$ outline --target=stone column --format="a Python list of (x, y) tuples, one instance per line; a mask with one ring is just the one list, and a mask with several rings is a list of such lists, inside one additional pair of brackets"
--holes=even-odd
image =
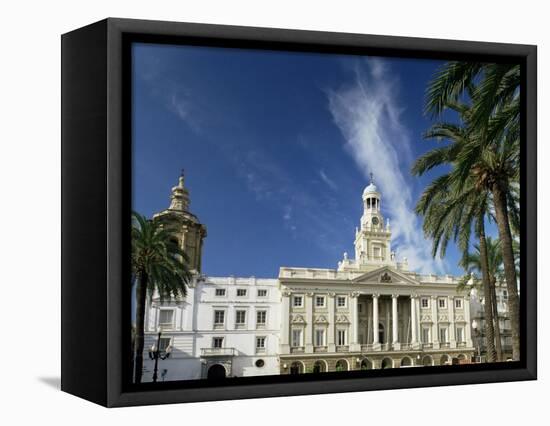
[(307, 293), (305, 296), (305, 306), (306, 314), (305, 312), (306, 317), (305, 319), (306, 323), (304, 333), (305, 333), (304, 340), (305, 349), (305, 353), (313, 353), (313, 345), (312, 341), (313, 331), (313, 293)]
[(351, 325), (350, 348), (349, 346), (350, 351), (360, 351), (360, 344), (358, 340), (359, 319), (358, 312), (358, 298), (359, 294), (356, 292), (352, 292), (350, 295), (350, 321)]
[(335, 338), (335, 293), (329, 293), (327, 302), (328, 310), (328, 330), (327, 349), (329, 353), (333, 353), (336, 351)]
[(373, 346), (376, 350), (376, 347), (380, 348), (379, 339), (379, 319), (378, 302), (379, 296), (378, 294), (374, 294), (372, 295), (373, 305)]
[(280, 348), (281, 354), (290, 354), (289, 334), (289, 330), (290, 324), (289, 325), (290, 309), (290, 297), (291, 293), (288, 291), (282, 291), (282, 301), (281, 324), (281, 335)]
[(398, 334), (398, 299), (399, 295), (395, 293), (392, 297), (392, 337), (393, 349), (396, 350), (400, 349)]
[(437, 302), (437, 297), (432, 295), (430, 301), (431, 305), (432, 319), (432, 331), (431, 335), (433, 348), (438, 350), (440, 346), (439, 341), (438, 321)]
[(414, 347), (418, 345), (417, 324), (416, 300), (416, 295), (411, 295), (410, 299), (411, 303), (411, 343)]
[(465, 297), (463, 302), (464, 304), (464, 320), (466, 321), (465, 328), (465, 334), (466, 346), (470, 348), (474, 346), (473, 345), (471, 334), (471, 329), (470, 306), (470, 299), (469, 297)]
[(450, 348), (455, 348), (457, 347), (456, 338), (456, 333), (454, 313), (454, 297), (452, 296), (448, 296), (448, 305), (449, 327), (449, 336)]

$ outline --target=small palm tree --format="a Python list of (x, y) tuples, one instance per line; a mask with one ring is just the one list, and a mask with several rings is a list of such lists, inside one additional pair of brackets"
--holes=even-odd
[(143, 364), (144, 336), (144, 321), (147, 295), (150, 299), (155, 292), (159, 294), (161, 301), (169, 299), (181, 299), (187, 295), (187, 286), (191, 279), (191, 274), (188, 267), (188, 257), (173, 239), (172, 235), (164, 229), (157, 220), (148, 220), (143, 216), (134, 212), (133, 216), (131, 237), (132, 249), (132, 274), (136, 287), (136, 314), (135, 337), (135, 383), (141, 383)]

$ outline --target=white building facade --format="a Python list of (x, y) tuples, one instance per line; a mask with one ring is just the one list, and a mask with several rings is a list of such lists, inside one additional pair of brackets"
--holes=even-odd
[[(200, 271), (202, 240), (206, 235), (206, 228), (188, 211), (189, 197), (182, 178), (172, 192), (171, 208), (154, 216), (165, 222), (183, 248), (192, 247), (191, 260), (195, 277), (184, 301), (163, 303), (156, 297), (147, 307), (145, 352), (155, 342), (157, 329), (162, 328), (161, 347), (172, 346), (171, 358), (161, 361), (159, 380), (180, 380), (227, 376), (247, 376), (438, 365), (469, 361), (474, 353), (470, 323), (470, 303), (466, 294), (457, 293), (457, 280), (451, 276), (422, 275), (409, 271), (406, 258), (399, 262), (391, 247), (391, 230), (389, 222), (385, 222), (381, 212), (381, 195), (372, 181), (363, 194), (363, 213), (355, 237), (355, 259), (350, 259), (346, 253), (335, 269), (281, 267), (278, 279), (266, 279), (224, 277), (216, 278), (203, 276)], [(143, 380), (150, 380), (153, 362), (146, 362)]]

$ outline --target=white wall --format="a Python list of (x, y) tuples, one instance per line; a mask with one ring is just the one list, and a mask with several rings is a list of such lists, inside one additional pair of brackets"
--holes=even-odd
[[(550, 116), (550, 96), (547, 77), (550, 73), (548, 15), (544, 2), (539, 0), (509, 1), (387, 1), (343, 0), (330, 2), (285, 0), (249, 1), (192, 1), (98, 0), (85, 2), (8, 0), (1, 3), (2, 66), (1, 71), (0, 181), (2, 198), (1, 221), (5, 225), (0, 246), (2, 265), (2, 307), (3, 339), (1, 387), (3, 417), (15, 423), (37, 423), (49, 418), (58, 425), (114, 425), (138, 423), (231, 424), (279, 425), (290, 422), (295, 425), (340, 424), (342, 419), (374, 424), (400, 423), (413, 426), (441, 420), (447, 425), (542, 423), (536, 420), (546, 415), (548, 387), (548, 362), (540, 363), (539, 382), (500, 384), (252, 400), (107, 410), (53, 389), (59, 379), (60, 315), (60, 221), (60, 34), (105, 17), (111, 16), (371, 33), (539, 44), (539, 157), (545, 163), (550, 157), (550, 132), (543, 118)], [(544, 191), (550, 182), (550, 167), (540, 167), (539, 185), (541, 189), (539, 235), (542, 266), (547, 255), (544, 242), (549, 239), (550, 199)], [(549, 359), (550, 309), (540, 309), (540, 359)], [(540, 268), (539, 301), (550, 300), (550, 269)], [(15, 352), (7, 351), (14, 345)]]

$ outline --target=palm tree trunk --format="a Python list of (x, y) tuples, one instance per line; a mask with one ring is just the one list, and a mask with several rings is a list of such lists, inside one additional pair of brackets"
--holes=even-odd
[(486, 239), (483, 220), (484, 220), (483, 216), (479, 218), (478, 223), (479, 243), (482, 278), (484, 297), (485, 335), (487, 359), (488, 362), (495, 362), (496, 356), (494, 335), (493, 316), (490, 280), (488, 271), (489, 269), (488, 264)]
[(146, 302), (147, 284), (148, 277), (145, 272), (141, 272), (138, 276), (136, 292), (136, 317), (135, 354), (135, 377), (134, 382), (138, 384), (141, 383), (143, 368), (144, 333), (144, 322)]
[(496, 355), (497, 361), (502, 361), (502, 346), (499, 320), (497, 299), (496, 298), (496, 278), (492, 276), (491, 279), (491, 303), (492, 307), (494, 324), (494, 328)]
[(509, 313), (511, 322), (512, 340), (512, 356), (513, 360), (519, 360), (520, 356), (520, 334), (519, 311), (519, 300), (517, 288), (517, 281), (513, 250), (512, 239), (507, 209), (507, 190), (506, 185), (501, 182), (495, 182), (492, 186), (491, 191), (493, 195), (493, 199), (501, 246), (507, 289), (509, 300)]

